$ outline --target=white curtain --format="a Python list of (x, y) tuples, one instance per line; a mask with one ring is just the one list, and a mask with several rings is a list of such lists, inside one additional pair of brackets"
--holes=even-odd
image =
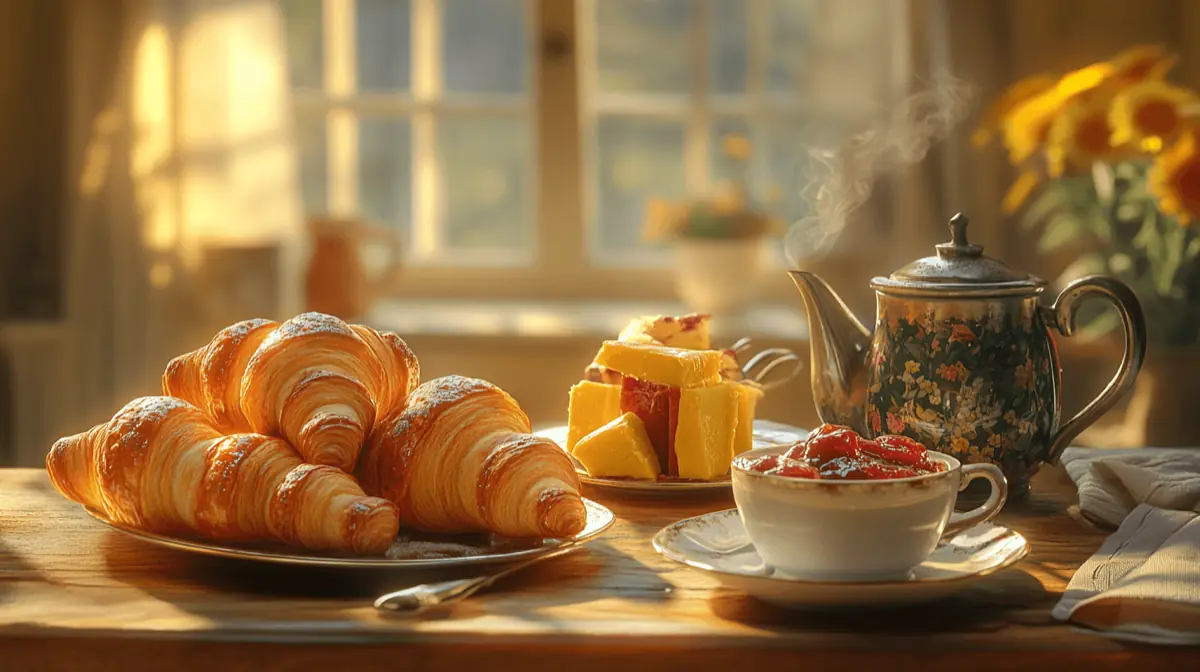
[[(306, 248), (291, 122), (283, 19), (272, 0), (72, 0), (69, 15), (68, 93), (70, 152), (68, 171), (67, 315), (59, 364), (46, 363), (45, 402), (55, 407), (46, 426), (17, 431), (27, 443), (33, 435), (78, 431), (109, 416), (133, 396), (156, 393), (162, 368), (170, 357), (201, 344), (220, 326), (252, 316), (277, 317), (298, 311)], [(26, 444), (20, 461), (32, 462)]]

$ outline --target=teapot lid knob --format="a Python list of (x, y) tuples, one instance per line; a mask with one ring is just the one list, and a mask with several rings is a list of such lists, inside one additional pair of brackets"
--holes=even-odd
[(967, 226), (969, 222), (968, 217), (961, 213), (957, 213), (948, 221), (951, 233), (951, 242), (939, 244), (935, 247), (940, 258), (956, 258), (961, 257), (976, 258), (981, 256), (983, 250), (982, 246), (970, 244), (967, 238)]

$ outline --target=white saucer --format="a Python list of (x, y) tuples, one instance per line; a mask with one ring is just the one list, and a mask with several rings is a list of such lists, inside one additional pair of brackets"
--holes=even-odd
[[(713, 575), (726, 586), (775, 605), (793, 608), (868, 607), (892, 606), (928, 602), (946, 597), (969, 586), (976, 581), (1016, 563), (1028, 553), (1029, 544), (1021, 534), (1000, 525), (984, 523), (961, 533), (944, 543), (904, 581), (858, 582), (831, 582), (798, 580), (781, 575), (765, 565), (749, 540), (736, 508), (681, 520), (660, 530), (653, 539), (654, 548), (667, 558)], [(739, 547), (736, 551), (723, 553), (718, 550)]]
[[(573, 462), (582, 482), (590, 485), (615, 491), (661, 495), (704, 492), (728, 492), (732, 490), (731, 479), (728, 474), (710, 481), (666, 480), (657, 481), (603, 478), (590, 476), (582, 465), (572, 457)], [(778, 422), (755, 418), (752, 436), (753, 448), (760, 448), (772, 445), (794, 443), (807, 438), (808, 430)], [(565, 450), (568, 428), (564, 425), (535, 430), (534, 434), (554, 441)]]

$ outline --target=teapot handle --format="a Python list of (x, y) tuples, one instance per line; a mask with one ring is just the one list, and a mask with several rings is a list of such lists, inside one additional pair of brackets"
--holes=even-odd
[(1056, 463), (1064, 450), (1081, 432), (1096, 421), (1113, 406), (1120, 397), (1131, 389), (1145, 357), (1147, 336), (1145, 322), (1140, 303), (1132, 290), (1125, 284), (1113, 278), (1104, 276), (1089, 276), (1071, 283), (1060, 293), (1052, 307), (1043, 309), (1045, 320), (1067, 338), (1075, 333), (1077, 311), (1082, 301), (1094, 297), (1106, 299), (1115, 306), (1121, 317), (1125, 340), (1123, 357), (1115, 374), (1103, 391), (1082, 410), (1062, 425), (1052, 437), (1046, 459), (1050, 463)]

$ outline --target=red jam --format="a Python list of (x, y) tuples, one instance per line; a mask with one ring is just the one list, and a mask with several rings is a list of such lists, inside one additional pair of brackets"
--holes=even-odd
[(841, 480), (880, 480), (912, 477), (945, 471), (945, 464), (929, 458), (927, 449), (920, 443), (908, 437), (896, 435), (883, 435), (874, 440), (865, 439), (847, 427), (825, 424), (814, 430), (807, 439), (792, 445), (786, 453), (758, 458), (750, 463), (749, 469), (764, 473), (795, 478)]

